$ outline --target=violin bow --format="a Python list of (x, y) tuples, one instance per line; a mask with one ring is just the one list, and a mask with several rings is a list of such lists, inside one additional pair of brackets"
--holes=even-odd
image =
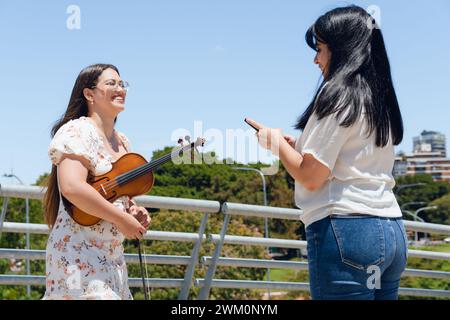
[[(148, 288), (147, 283), (148, 274), (147, 269), (146, 255), (145, 250), (145, 245), (143, 251), (142, 249), (140, 240), (137, 240), (138, 249), (140, 268), (143, 286), (143, 288), (145, 300), (149, 300)], [(142, 256), (142, 250), (144, 254), (145, 268), (145, 275), (144, 272), (143, 261)]]
[[(141, 275), (143, 285), (144, 295), (145, 300), (149, 300), (150, 294), (149, 296), (148, 277), (148, 273), (146, 257), (145, 249), (145, 245), (141, 247), (141, 242), (140, 240), (136, 240), (137, 242), (139, 259)], [(194, 143), (192, 143), (189, 136), (185, 136), (185, 138), (192, 147), (193, 151), (198, 153), (197, 146), (203, 146), (205, 142), (204, 139), (200, 139), (200, 138)], [(183, 145), (183, 139), (179, 138), (178, 142), (182, 147)], [(142, 258), (142, 254), (143, 252), (144, 259)], [(191, 155), (193, 158), (193, 153)], [(144, 269), (145, 269), (145, 273), (144, 274)], [(145, 264), (145, 268), (144, 267)]]

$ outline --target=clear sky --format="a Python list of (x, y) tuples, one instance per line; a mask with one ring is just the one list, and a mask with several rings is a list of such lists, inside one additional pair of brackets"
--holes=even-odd
[[(2, 145), (0, 157), (0, 175), (11, 170), (27, 184), (34, 183), (38, 176), (51, 168), (47, 153), (51, 126), (64, 113), (76, 77), (82, 68), (92, 63), (103, 62), (116, 64), (121, 72), (121, 77), (131, 83), (125, 111), (121, 114), (116, 128), (125, 133), (131, 141), (134, 150), (148, 159), (154, 149), (173, 144), (171, 134), (177, 128), (193, 129), (195, 120), (202, 121), (204, 129), (247, 129), (242, 119), (249, 116), (269, 126), (284, 128), (286, 133), (298, 135), (292, 126), (311, 99), (319, 80), (320, 70), (313, 63), (314, 52), (304, 42), (304, 33), (318, 16), (333, 8), (354, 3), (366, 8), (372, 5), (379, 7), (381, 24), (390, 60), (394, 82), (404, 119), (406, 139), (396, 150), (412, 151), (412, 138), (425, 129), (440, 131), (450, 139), (450, 91), (447, 78), (450, 73), (450, 2), (446, 0), (412, 1), (367, 1), (233, 0), (90, 1), (84, 0), (9, 1), (0, 0), (0, 89), (0, 130)], [(69, 30), (66, 23), (71, 14), (66, 11), (71, 4), (80, 7), (80, 29)], [(0, 178), (0, 183), (13, 183), (10, 179)]]

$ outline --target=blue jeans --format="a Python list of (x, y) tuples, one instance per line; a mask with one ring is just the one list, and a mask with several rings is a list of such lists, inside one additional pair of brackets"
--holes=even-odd
[(397, 300), (400, 277), (406, 266), (407, 260), (407, 238), (402, 218), (382, 218), (374, 216), (362, 215), (341, 216), (333, 215), (313, 223), (306, 228), (307, 244), (311, 295), (313, 299), (339, 300), (343, 299), (356, 300)]

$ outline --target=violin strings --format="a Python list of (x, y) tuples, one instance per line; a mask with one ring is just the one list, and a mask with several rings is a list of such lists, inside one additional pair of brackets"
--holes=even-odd
[[(138, 176), (147, 171), (152, 171), (154, 167), (155, 167), (168, 160), (169, 159), (163, 159), (161, 158), (155, 161), (155, 162), (144, 165), (140, 168), (136, 169), (131, 172), (125, 174), (120, 180), (125, 180), (121, 182), (125, 183), (130, 180), (133, 179)], [(115, 180), (105, 184), (104, 186), (107, 186), (106, 190), (110, 190), (112, 185), (116, 186), (121, 183), (117, 180), (120, 178), (118, 176)]]
[[(147, 171), (152, 171), (153, 168), (169, 160), (176, 154), (183, 153), (192, 147), (191, 145), (183, 148), (183, 149), (175, 151), (154, 161), (144, 165), (140, 168), (136, 169), (131, 172), (125, 174), (123, 178), (125, 183), (130, 180), (138, 176)], [(107, 192), (113, 189), (121, 183), (117, 180), (120, 176), (115, 179), (106, 183), (102, 186), (96, 189), (99, 192), (104, 189)]]
[[(125, 174), (123, 178), (125, 183), (131, 179), (133, 179), (138, 176), (147, 171), (152, 171), (153, 168), (169, 160), (174, 156), (178, 154), (183, 153), (189, 149), (191, 149), (195, 146), (192, 142), (190, 145), (183, 148), (179, 150), (173, 152), (154, 161), (153, 163), (151, 162), (148, 164), (144, 165), (140, 168), (136, 169), (131, 172)], [(117, 180), (120, 176), (115, 179), (103, 185), (103, 188), (99, 188), (96, 190), (99, 192), (103, 189), (107, 192), (106, 193), (121, 183)]]
[[(153, 167), (154, 165), (158, 165), (163, 162), (161, 161), (167, 159), (162, 159), (167, 156), (162, 157), (162, 158), (155, 160), (155, 162), (143, 165), (141, 168), (135, 169), (128, 173), (123, 177), (121, 178), (125, 178), (126, 182), (131, 177), (135, 178), (134, 177), (146, 171), (151, 171), (151, 169), (147, 169)], [(121, 183), (118, 180), (120, 176), (115, 179), (104, 184), (103, 185), (106, 191), (109, 191), (110, 189), (115, 187)], [(99, 190), (102, 188), (98, 189)]]
[(192, 146), (187, 146), (183, 148), (183, 149), (175, 151), (156, 160), (155, 161), (145, 165), (140, 168), (136, 169), (136, 171), (127, 173), (121, 178), (119, 179), (123, 179), (125, 183), (131, 179), (133, 179), (141, 174), (146, 171), (150, 171), (161, 164), (171, 159), (178, 153), (183, 153), (188, 150)]

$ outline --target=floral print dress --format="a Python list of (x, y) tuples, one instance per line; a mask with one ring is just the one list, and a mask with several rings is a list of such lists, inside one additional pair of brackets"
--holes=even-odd
[[(128, 284), (128, 278), (124, 255), (123, 243), (124, 237), (113, 223), (103, 220), (92, 226), (82, 226), (75, 222), (65, 209), (60, 193), (60, 201), (57, 219), (50, 233), (46, 248), (46, 291), (43, 299), (132, 299)], [(87, 117), (80, 117), (65, 124), (57, 131), (49, 146), (48, 153), (53, 164), (58, 165), (63, 154), (75, 154), (84, 157), (89, 160), (90, 166), (89, 171), (95, 175), (101, 175), (111, 170), (113, 160), (105, 147), (103, 139), (91, 119)], [(126, 211), (129, 197), (121, 197), (115, 201), (114, 205)], [(130, 151), (130, 144), (125, 135), (117, 131), (120, 138), (126, 150)]]

